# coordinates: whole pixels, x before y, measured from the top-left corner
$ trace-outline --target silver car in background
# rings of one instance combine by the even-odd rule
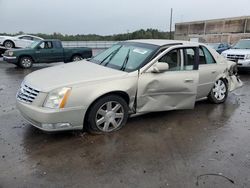
[[[189,42],[185,41],[151,40],[133,40],[118,43],[100,54],[87,61],[85,60],[75,63],[57,66],[36,71],[26,76],[17,95],[17,106],[24,118],[33,125],[38,128],[47,131],[73,130],[87,128],[90,132],[99,133],[106,133],[118,130],[124,125],[131,114],[142,114],[150,112],[186,109],[190,109],[194,108],[196,100],[207,99],[216,104],[225,102],[228,92],[240,87],[242,83],[237,75],[234,62],[227,61],[214,50],[203,44]]]
[[[3,46],[8,49],[15,48],[24,48],[28,47],[34,42],[40,41],[44,39],[41,38],[36,36],[30,35],[29,35],[23,34],[25,35],[9,36],[0,36],[0,45]]]

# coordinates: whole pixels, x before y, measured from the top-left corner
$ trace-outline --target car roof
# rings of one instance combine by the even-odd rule
[[[14,36],[17,37],[28,36],[37,38],[42,39],[42,38],[37,36],[26,34],[20,34],[22,35],[18,35]]]
[[[177,44],[186,45],[192,45],[196,46],[202,43],[193,42],[189,41],[173,40],[156,39],[138,39],[136,40],[129,40],[125,42],[134,42],[143,43],[155,45],[159,46],[174,45],[179,45]]]

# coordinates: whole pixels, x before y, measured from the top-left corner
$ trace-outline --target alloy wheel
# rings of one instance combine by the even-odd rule
[[[224,99],[226,96],[227,89],[225,83],[221,80],[217,80],[212,91],[215,98],[220,101]]]
[[[79,61],[83,59],[79,56],[75,56],[73,59],[73,62]]]
[[[29,58],[23,58],[21,62],[22,66],[25,68],[29,68],[32,64],[32,60]]]
[[[95,121],[97,128],[104,132],[110,132],[116,129],[121,126],[122,122],[124,118],[124,109],[122,105],[119,102],[115,101],[109,101],[105,103],[97,110]]]
[[[9,49],[12,48],[13,48],[13,43],[10,41],[6,41],[4,44],[5,47]]]

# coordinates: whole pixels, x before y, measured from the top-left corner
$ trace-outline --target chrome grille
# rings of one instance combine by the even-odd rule
[[[32,103],[35,99],[39,93],[40,91],[37,90],[31,87],[26,85],[27,84],[22,84],[20,89],[17,94],[17,99],[18,99],[24,102],[28,103]]]
[[[227,55],[227,59],[229,59],[229,60],[237,62],[239,60],[244,60],[245,59],[245,55],[238,55],[229,54]]]

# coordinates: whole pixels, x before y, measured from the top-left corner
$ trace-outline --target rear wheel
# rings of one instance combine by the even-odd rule
[[[227,84],[224,79],[220,79],[215,82],[214,86],[210,92],[208,96],[209,101],[213,103],[217,104],[225,102],[226,99],[228,95],[228,88]]]
[[[83,59],[80,55],[74,55],[72,58],[72,62],[74,62],[79,61]]]
[[[8,40],[3,43],[4,47],[8,49],[13,48],[15,47],[14,43],[12,41]]]
[[[19,66],[22,68],[27,69],[32,67],[33,63],[33,61],[31,57],[25,56],[26,57],[21,57],[19,61]]]
[[[128,106],[125,100],[122,98],[116,95],[108,95],[96,101],[91,107],[87,117],[88,130],[93,133],[99,133],[105,134],[103,133],[108,133],[119,130],[123,126],[126,124],[128,117]]]

